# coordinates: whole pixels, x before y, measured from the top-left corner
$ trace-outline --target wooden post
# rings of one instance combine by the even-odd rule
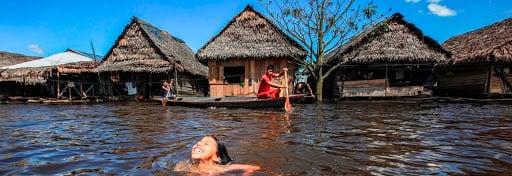
[[[385,84],[384,82],[385,86],[385,95],[384,93],[385,97],[387,97],[387,93],[388,83],[388,66],[386,62],[385,67]]]
[[[57,97],[59,100],[60,96],[60,74],[57,70]]]
[[[68,86],[68,89],[69,99],[71,103],[72,97],[71,92],[71,90],[72,92],[71,87]]]
[[[177,77],[177,70],[176,66],[177,66],[175,62],[174,67],[174,82],[172,86],[174,87],[171,87],[175,90],[176,94],[173,96],[178,97],[178,91],[179,93],[177,86],[178,82]]]
[[[83,85],[82,74],[80,71],[79,75],[80,89],[80,95],[81,93],[80,97],[87,97],[83,95],[86,95],[83,90]]]
[[[491,64],[491,65],[489,69],[487,74],[487,78],[485,82],[485,85],[483,94],[485,94],[490,95],[490,91],[491,83],[492,73],[494,69],[494,64]]]

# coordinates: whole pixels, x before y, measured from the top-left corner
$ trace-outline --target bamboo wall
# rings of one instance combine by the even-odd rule
[[[231,59],[233,60],[221,61],[209,61],[208,65],[209,67],[209,74],[210,96],[213,97],[238,96],[249,97],[256,97],[261,76],[265,73],[266,67],[270,64],[274,65],[274,72],[279,73],[284,67],[288,68],[288,89],[291,93],[293,86],[293,77],[295,70],[294,65],[286,59]],[[239,83],[224,83],[224,67],[234,67],[236,66],[244,66],[245,70],[243,84]],[[274,78],[273,82],[280,84],[284,81],[284,77]],[[282,91],[280,96],[284,95],[284,91]]]

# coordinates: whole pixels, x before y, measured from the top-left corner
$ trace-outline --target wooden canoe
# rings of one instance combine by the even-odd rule
[[[219,108],[246,108],[250,109],[263,108],[284,108],[285,101],[286,97],[282,97],[271,99],[258,99],[254,97],[211,97],[213,98],[205,97],[181,97],[174,100],[168,100],[166,104],[169,106],[184,106],[189,107],[208,108],[212,107]],[[311,103],[314,101],[314,97],[310,96],[306,96],[303,94],[297,94],[293,95],[290,95],[289,98],[292,103]]]

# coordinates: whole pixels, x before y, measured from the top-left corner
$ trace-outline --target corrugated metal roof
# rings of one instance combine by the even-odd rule
[[[18,68],[37,67],[41,67],[52,66],[70,63],[84,61],[93,61],[92,59],[81,54],[76,53],[71,50],[70,50],[65,51],[65,52],[52,55],[51,56],[40,59],[22,63],[14,65],[9,66],[1,67],[1,69],[14,69]]]

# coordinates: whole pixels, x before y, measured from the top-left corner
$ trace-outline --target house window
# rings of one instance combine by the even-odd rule
[[[240,83],[244,81],[245,66],[236,66],[234,67],[224,67],[224,82],[227,83]]]

